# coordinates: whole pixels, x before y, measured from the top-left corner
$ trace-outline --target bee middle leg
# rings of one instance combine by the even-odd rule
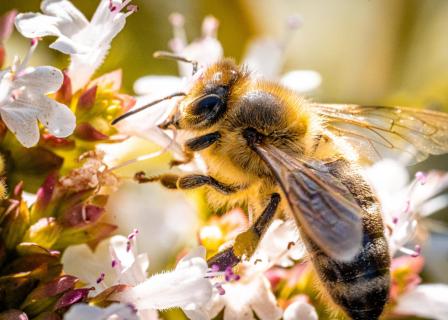
[[[226,249],[212,257],[208,260],[208,264],[210,267],[214,266],[218,266],[220,270],[224,270],[229,267],[232,267],[239,263],[244,258],[250,258],[255,251],[262,237],[272,222],[281,199],[279,193],[273,193],[267,205],[262,213],[250,228],[236,237],[234,245],[231,247]]]
[[[140,183],[159,182],[165,187],[169,189],[177,189],[186,190],[198,188],[206,185],[211,187],[223,194],[228,195],[236,192],[244,188],[243,186],[237,186],[225,184],[216,180],[210,176],[196,174],[181,176],[174,174],[164,174],[156,176],[151,177],[147,177],[143,172],[139,172],[135,174],[134,179]]]

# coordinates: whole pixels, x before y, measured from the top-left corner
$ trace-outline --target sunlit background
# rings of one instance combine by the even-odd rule
[[[239,60],[244,54],[250,40],[257,37],[272,37],[285,40],[286,48],[284,71],[295,69],[310,69],[318,71],[322,75],[323,83],[311,98],[316,101],[357,103],[371,105],[402,105],[448,111],[448,2],[444,0],[344,0],[335,1],[321,0],[231,0],[227,1],[193,0],[142,0],[134,2],[139,6],[139,12],[128,19],[125,28],[113,42],[111,51],[98,74],[120,68],[124,70],[124,89],[131,94],[134,81],[142,76],[152,74],[177,74],[176,64],[166,61],[151,58],[154,51],[168,48],[167,43],[172,35],[168,17],[171,12],[180,12],[186,17],[186,26],[189,40],[199,36],[202,19],[207,15],[214,15],[220,22],[218,39],[222,42],[226,55]],[[153,271],[165,263],[186,239],[194,239],[192,232],[195,221],[192,196],[186,198],[181,194],[176,194],[180,202],[172,201],[174,196],[156,186],[143,186],[129,183],[117,194],[110,205],[113,215],[125,233],[135,227],[139,227],[143,235],[140,239],[141,249],[149,253]],[[439,233],[433,233],[430,243],[424,251],[427,261],[426,280],[448,282],[448,239]],[[63,69],[67,64],[67,57],[49,48],[45,45],[40,45],[30,64],[36,65],[51,64]],[[39,12],[40,0],[11,0],[0,2],[0,13],[15,8],[21,11]],[[448,156],[432,157],[417,167],[410,168],[410,172],[432,169],[448,169]],[[7,52],[16,52],[22,55],[27,51],[29,41],[16,32],[7,44]],[[143,163],[146,171],[160,172],[168,170],[166,157]],[[97,1],[88,0],[73,0],[74,4],[89,17],[97,6]],[[292,34],[286,26],[288,17],[296,12],[303,20],[303,26]],[[441,212],[433,216],[441,221],[448,222],[446,212]],[[125,172],[130,175],[139,168],[132,167]],[[54,39],[44,38],[44,43],[49,45]],[[152,147],[141,142],[143,149]]]

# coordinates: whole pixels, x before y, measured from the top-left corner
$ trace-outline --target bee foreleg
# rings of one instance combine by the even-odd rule
[[[221,138],[221,134],[218,132],[213,132],[208,134],[187,140],[184,146],[184,152],[185,160],[173,160],[169,163],[171,167],[180,165],[188,163],[193,159],[194,152],[203,150],[207,148],[217,141]]]
[[[181,176],[173,174],[164,174],[157,176],[150,177],[146,177],[143,172],[139,172],[135,174],[134,179],[141,183],[155,182],[158,181],[165,187],[169,189],[178,189],[185,190],[198,188],[207,185],[213,188],[219,192],[226,195],[236,192],[242,188],[242,187],[224,184],[209,176],[192,174],[192,175]]]
[[[218,132],[214,132],[198,137],[187,140],[185,144],[185,150],[194,152],[203,150],[207,148],[217,141],[221,138],[221,134]]]
[[[279,194],[273,193],[268,204],[260,216],[250,228],[236,237],[234,245],[217,254],[208,260],[208,265],[211,266],[215,265],[219,267],[220,270],[224,270],[228,267],[232,267],[240,262],[244,258],[249,258],[252,256],[260,241],[270,224],[272,222],[281,199]]]

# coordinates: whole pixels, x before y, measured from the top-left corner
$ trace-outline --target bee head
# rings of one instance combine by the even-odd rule
[[[170,95],[154,101],[148,104],[128,112],[113,120],[112,125],[132,115],[163,101],[176,97],[185,97],[178,102],[173,112],[159,127],[163,129],[173,126],[179,129],[202,130],[210,127],[222,118],[227,109],[229,97],[237,82],[247,78],[247,72],[241,69],[230,59],[224,59],[210,66],[202,72],[196,74],[197,62],[189,60],[185,58],[165,53],[157,52],[155,56],[173,59],[191,63],[193,64],[194,75],[195,80],[192,81],[190,89],[187,93],[183,92],[176,92]]]
[[[237,65],[230,59],[224,59],[210,66],[196,79],[186,97],[180,101],[178,125],[178,128],[198,130],[207,129],[221,119],[227,110],[229,97],[236,83],[245,77],[245,73],[241,71]]]

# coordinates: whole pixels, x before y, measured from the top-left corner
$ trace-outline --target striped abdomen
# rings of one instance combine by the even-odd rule
[[[344,160],[339,160],[328,164],[332,174],[338,178],[348,188],[364,211],[362,219],[364,236],[362,250],[351,262],[342,262],[332,259],[321,250],[305,235],[303,236],[315,268],[321,281],[334,301],[354,320],[375,320],[379,318],[387,301],[390,284],[390,259],[387,241],[385,239],[380,209],[376,199],[370,188],[360,175]]]

